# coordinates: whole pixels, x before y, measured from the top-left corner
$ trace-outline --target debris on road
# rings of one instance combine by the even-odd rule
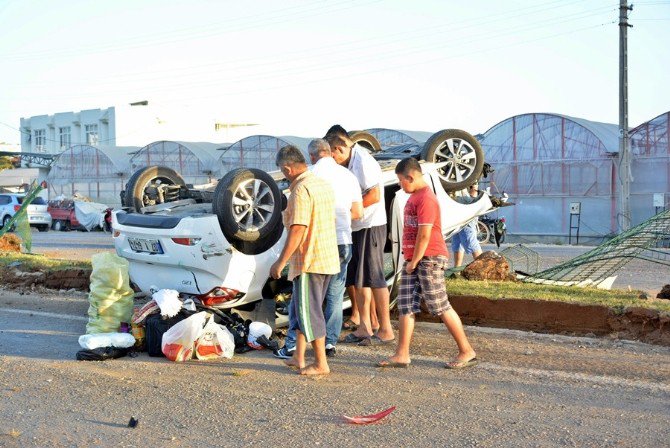
[[[367,415],[350,417],[345,415],[343,417],[348,423],[355,424],[368,424],[376,422],[384,418],[396,410],[396,406],[393,406],[385,410],[376,414]]]

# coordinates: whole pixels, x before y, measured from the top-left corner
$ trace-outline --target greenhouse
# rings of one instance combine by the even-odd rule
[[[364,130],[376,138],[384,149],[390,148],[390,147],[416,143],[423,143],[427,141],[432,134],[431,132],[413,131],[405,131],[381,128],[373,128]]]
[[[205,184],[222,177],[217,162],[222,150],[228,145],[202,142],[162,141],[156,141],[142,148],[131,158],[129,171],[131,174],[142,167],[157,165],[168,167],[181,174],[187,184]]]
[[[498,212],[506,217],[509,232],[522,237],[545,236],[561,241],[570,234],[571,220],[571,204],[580,203],[579,227],[581,237],[599,238],[620,231],[617,215],[619,207],[618,187],[618,126],[555,114],[534,113],[515,116],[498,123],[480,137],[486,160],[495,170],[483,187],[490,186],[492,192],[507,193],[515,206],[502,209]],[[572,227],[576,226],[576,220],[573,214]]]
[[[241,167],[256,168],[266,171],[273,171],[277,170],[275,159],[278,150],[283,147],[289,145],[293,145],[299,148],[307,158],[307,149],[310,139],[290,136],[277,137],[266,135],[252,135],[240,140],[224,149],[218,160],[219,162],[221,173],[224,174],[233,169]]]
[[[115,206],[120,206],[120,194],[128,178],[130,154],[138,150],[138,147],[95,147],[87,145],[74,145],[58,155],[51,165],[47,180],[49,184],[49,200],[62,195],[70,197],[76,193],[88,197],[93,201]]]
[[[634,128],[630,133],[630,145],[632,157],[632,169],[631,198],[630,202],[633,226],[638,224],[660,211],[670,207],[670,111],[659,116]]]

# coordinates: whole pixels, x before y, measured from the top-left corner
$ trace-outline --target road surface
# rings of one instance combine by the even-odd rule
[[[246,353],[225,361],[176,363],[144,355],[103,362],[75,362],[78,336],[85,332],[87,302],[85,293],[46,293],[28,296],[0,289],[0,446],[113,446],[120,447],[251,446],[473,446],[490,447],[527,446],[664,447],[670,438],[670,348],[606,339],[576,338],[480,328],[466,328],[481,361],[475,368],[450,372],[442,367],[455,348],[452,340],[437,324],[420,324],[413,345],[413,362],[409,369],[377,369],[372,364],[391,353],[391,347],[360,347],[339,345],[337,357],[331,361],[332,375],[318,379],[300,377],[265,351]],[[395,405],[398,409],[378,425],[354,426],[344,423],[341,416],[374,413]],[[132,415],[140,420],[136,429],[126,427]]]

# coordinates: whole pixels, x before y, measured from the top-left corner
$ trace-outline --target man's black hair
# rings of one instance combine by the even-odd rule
[[[337,124],[331,126],[327,132],[324,138],[325,139],[327,139],[332,136],[337,135],[343,135],[348,137],[348,133],[347,132],[341,125]]]
[[[410,157],[400,161],[395,168],[395,174],[401,174],[406,177],[410,171],[415,171],[422,172],[421,166],[418,161],[418,160],[412,157]]]

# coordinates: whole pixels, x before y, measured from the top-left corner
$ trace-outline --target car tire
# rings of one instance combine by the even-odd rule
[[[269,249],[280,239],[283,229],[281,214],[283,194],[274,180],[267,172],[254,168],[238,168],[227,173],[219,182],[214,193],[212,207],[218,219],[223,233],[227,240],[238,250],[249,255],[256,255]]]
[[[50,226],[48,225],[40,225],[38,226],[37,227],[39,232],[48,232],[50,230]]]
[[[368,132],[364,131],[349,131],[349,137],[354,143],[358,143],[366,149],[367,149],[369,153],[374,154],[382,151],[381,145],[377,138]]]
[[[2,223],[2,227],[3,229],[7,227],[8,224],[12,217],[8,215],[7,215],[3,218]],[[6,230],[10,232],[11,232],[15,229],[13,227],[9,229]]]
[[[123,199],[123,205],[130,208],[133,211],[140,213],[142,208],[150,205],[154,205],[161,202],[159,198],[149,196],[152,192],[147,190],[161,184],[185,186],[185,182],[181,175],[174,170],[170,168],[162,166],[148,166],[138,170],[131,176],[126,185]],[[172,197],[163,202],[173,201],[179,198]]]
[[[433,134],[424,145],[422,152],[422,159],[428,162],[437,163],[446,162],[446,165],[437,170],[444,189],[448,192],[452,192],[464,189],[478,181],[482,174],[484,163],[484,155],[481,146],[475,137],[465,131],[454,129],[446,129]]]
[[[62,231],[64,226],[63,225],[63,221],[61,220],[55,220],[52,224],[52,230],[57,231]]]

